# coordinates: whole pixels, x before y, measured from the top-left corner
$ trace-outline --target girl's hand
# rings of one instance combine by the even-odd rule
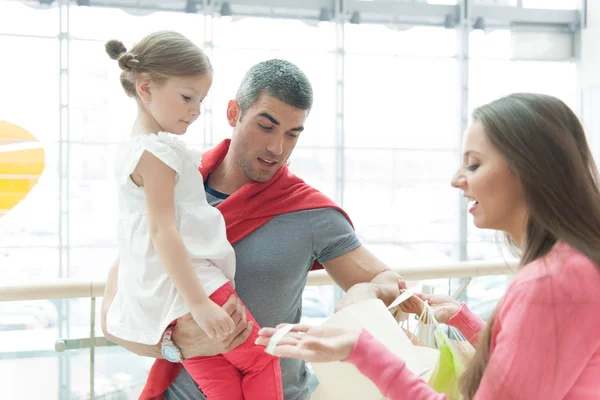
[[[195,321],[210,339],[216,338],[220,339],[231,334],[236,326],[227,312],[211,300],[207,299],[208,300],[190,307],[190,313]]]

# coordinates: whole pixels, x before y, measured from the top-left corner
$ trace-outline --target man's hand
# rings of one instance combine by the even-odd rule
[[[371,299],[378,298],[376,285],[369,282],[357,284],[351,287],[337,304],[335,308],[335,312],[353,304],[359,303]]]
[[[184,359],[200,356],[212,356],[228,352],[235,348],[246,341],[250,335],[253,327],[253,322],[247,322],[245,310],[241,302],[236,296],[232,295],[222,307],[232,319],[235,325],[235,329],[231,334],[219,339],[210,339],[189,314],[178,319],[173,334],[173,341],[180,349]]]
[[[371,299],[378,298],[383,300],[381,292],[382,286],[374,282],[367,282],[363,283],[360,283],[353,286],[347,291],[345,295],[337,304],[334,311],[336,312],[350,305]],[[396,277],[398,287],[396,290],[402,290],[406,288],[406,284],[402,278]],[[389,291],[394,292],[394,289]]]

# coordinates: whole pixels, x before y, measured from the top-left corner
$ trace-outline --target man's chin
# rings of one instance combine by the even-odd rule
[[[266,182],[270,180],[275,174],[278,170],[279,168],[272,171],[254,171],[254,172],[250,178],[252,181],[259,182]]]

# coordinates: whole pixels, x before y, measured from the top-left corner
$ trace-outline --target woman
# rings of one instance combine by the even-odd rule
[[[597,170],[581,124],[575,114],[560,100],[546,95],[520,93],[507,96],[476,109],[463,141],[463,164],[452,179],[452,185],[463,191],[477,228],[502,230],[521,255],[520,268],[487,326],[466,307],[445,296],[414,297],[404,306],[406,311],[419,311],[422,299],[428,300],[436,310],[436,317],[442,322],[457,327],[470,341],[478,344],[477,353],[460,381],[464,399],[600,399],[600,297],[600,195]],[[403,361],[396,357],[366,332],[298,326],[276,346],[275,354],[281,357],[300,358],[316,362],[342,360],[352,363],[376,384],[388,399],[445,399],[406,368]],[[275,330],[265,327],[256,343],[266,345]]]

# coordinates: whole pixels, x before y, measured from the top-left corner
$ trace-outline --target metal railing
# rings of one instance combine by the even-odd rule
[[[38,284],[11,286],[0,286],[0,302],[53,299],[88,298],[102,297],[104,290],[104,281],[99,281],[67,278]],[[513,274],[516,269],[516,263],[512,262],[469,261],[438,265],[417,265],[393,269],[407,281],[452,278],[464,278],[484,276]],[[335,284],[325,270],[310,272],[306,286],[318,286]]]
[[[0,286],[0,302],[57,299],[90,298],[90,336],[86,338],[67,338],[59,339],[55,344],[55,351],[60,352],[67,350],[90,348],[90,400],[94,400],[95,347],[115,346],[116,345],[103,337],[99,337],[95,335],[96,299],[103,296],[105,281],[100,281],[77,279],[60,279],[54,281],[37,284],[12,286]],[[407,281],[425,280],[451,278],[469,278],[485,276],[514,274],[517,264],[513,262],[501,262],[478,261],[474,262],[463,262],[440,265],[417,265],[393,269]],[[318,286],[335,284],[325,271],[314,271],[309,274],[307,286]],[[466,279],[454,295],[458,296],[465,289],[471,279]]]

